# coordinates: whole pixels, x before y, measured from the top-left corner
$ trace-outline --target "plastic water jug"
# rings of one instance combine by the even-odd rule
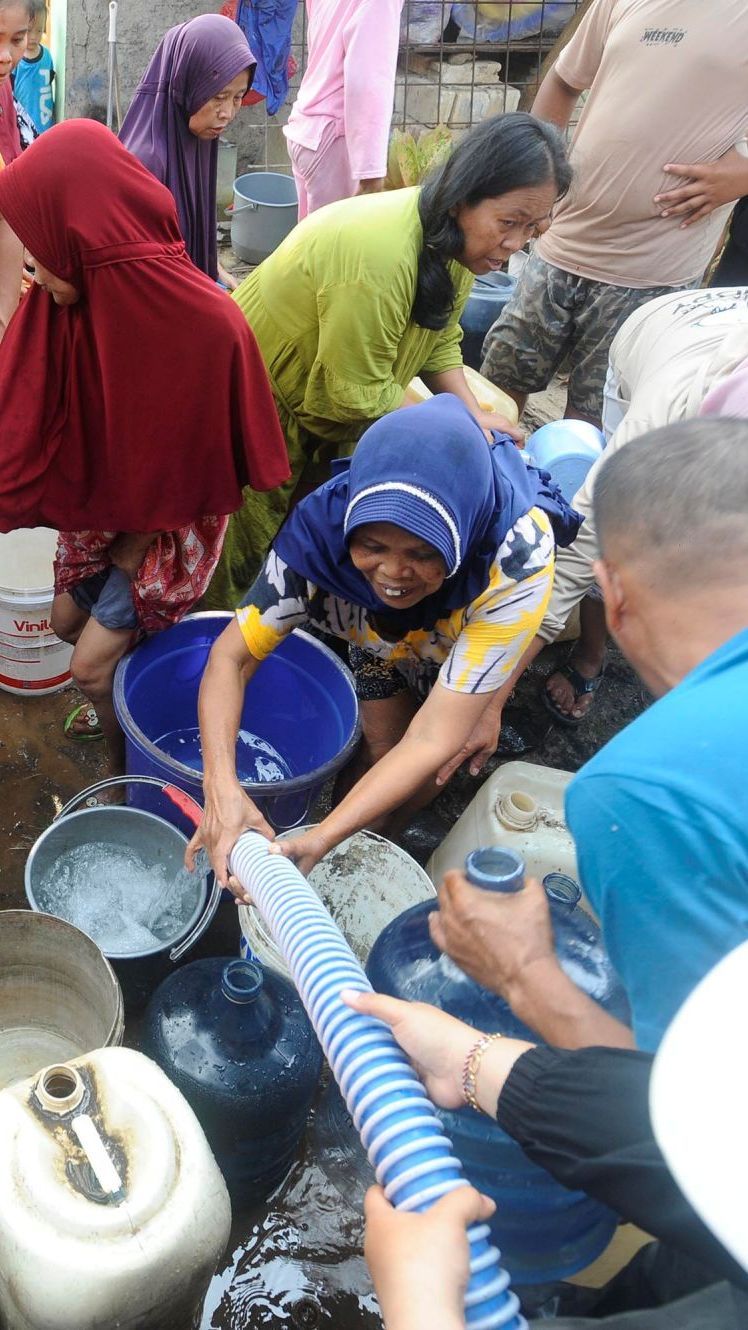
[[[587,421],[563,419],[542,426],[527,439],[525,452],[529,460],[542,470],[549,471],[569,503],[583,483],[593,463],[600,457],[605,445],[605,439],[600,430]]]
[[[609,1210],[585,1195],[565,1189],[525,1156],[519,1145],[486,1117],[468,1108],[439,1113],[470,1181],[498,1202],[491,1228],[515,1283],[541,1283],[564,1278],[591,1263],[606,1246],[618,1221]],[[375,990],[404,999],[428,1002],[482,1031],[538,1042],[537,1036],[519,1021],[504,1000],[473,981],[431,943],[427,917],[439,907],[432,901],[411,907],[384,929],[368,958],[367,973]],[[579,906],[579,887],[568,877],[555,873],[547,886],[557,953],[563,969],[575,983],[613,1015],[627,1022],[629,1013],[625,995],[604,950],[597,925]],[[523,885],[524,865],[515,852],[497,847],[472,852],[465,869],[478,884],[493,890],[519,890]]]
[[[482,410],[497,413],[513,424],[518,423],[518,410],[516,402],[508,395],[469,365],[465,364],[463,368],[467,383]],[[433,395],[420,378],[416,377],[410,381],[404,392],[403,405],[413,405],[427,400]]]
[[[527,875],[542,879],[548,872],[561,872],[575,879],[578,875],[575,846],[564,819],[564,796],[574,773],[522,761],[505,763],[486,780],[428,862],[426,870],[435,886],[439,887],[447,870],[462,868],[469,852],[482,846],[503,845],[516,851],[524,859]]]
[[[97,1330],[104,1326],[127,1330],[169,1330],[193,1327],[213,1273],[229,1237],[231,1214],[227,1190],[196,1117],[180,1093],[148,1058],[129,1049],[107,1048],[44,1071],[0,1092],[0,1324],[7,1330]]]
[[[216,959],[199,960],[172,974],[156,991],[146,1012],[143,1033],[144,1046],[177,1085],[196,1112],[225,1177],[234,1203],[247,1205],[264,1198],[283,1177],[295,1157],[321,1071],[323,1055],[296,990],[284,978],[252,961]]]
[[[516,285],[515,279],[504,272],[494,272],[476,277],[461,317],[460,322],[463,331],[462,352],[464,363],[479,371],[483,360],[482,349],[486,335],[493,324],[499,317],[512,295]]]

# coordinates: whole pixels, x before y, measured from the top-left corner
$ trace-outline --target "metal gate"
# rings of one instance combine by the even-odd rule
[[[583,0],[404,0],[392,127],[415,132],[445,123],[457,135],[487,115],[529,107],[538,84],[542,62]],[[282,131],[306,65],[306,12],[300,0],[291,51],[298,70],[292,79],[287,102],[274,118],[258,107],[254,114],[260,134],[252,166],[265,170],[290,170]]]

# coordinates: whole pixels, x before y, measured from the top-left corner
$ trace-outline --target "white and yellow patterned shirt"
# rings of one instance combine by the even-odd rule
[[[467,607],[454,610],[429,629],[410,630],[400,641],[389,641],[377,631],[375,613],[320,589],[287,566],[272,549],[243,606],[235,614],[248,650],[258,661],[266,658],[289,632],[307,622],[349,642],[401,672],[415,692],[423,696],[436,676],[444,687],[456,692],[491,693],[507,681],[542,622],[552,588],[555,544],[550,522],[544,511],[534,508],[515,523],[497,552],[485,590]],[[386,619],[391,624],[395,615],[391,610]]]

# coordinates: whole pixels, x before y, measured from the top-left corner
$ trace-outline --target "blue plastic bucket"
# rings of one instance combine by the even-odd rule
[[[504,272],[498,271],[476,277],[459,323],[463,331],[462,350],[463,362],[479,372],[483,361],[482,347],[487,333],[500,316],[514,292],[516,285],[515,279]]]
[[[588,422],[571,419],[561,419],[542,426],[529,437],[526,443],[526,457],[540,469],[548,471],[559,486],[566,499],[571,502],[593,464],[600,456],[605,446],[605,440],[600,430]]]
[[[350,759],[360,735],[359,710],[351,673],[332,651],[307,633],[296,630],[262,664],[246,689],[241,721],[242,740],[237,745],[237,769],[243,788],[277,829],[291,828],[307,821],[310,805],[324,783]],[[198,740],[197,698],[200,684],[212,644],[231,620],[230,613],[201,613],[188,616],[177,625],[145,641],[118,664],[114,684],[114,707],[126,740],[127,775],[150,775],[171,782],[201,800],[202,766]],[[134,791],[133,800],[140,807],[150,807],[151,794]],[[188,823],[175,809],[169,820],[187,832]],[[258,772],[269,778],[257,780]]]

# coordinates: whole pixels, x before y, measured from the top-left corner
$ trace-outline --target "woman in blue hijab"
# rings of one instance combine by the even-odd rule
[[[261,662],[294,627],[307,623],[347,641],[360,704],[363,738],[359,753],[343,775],[347,793],[318,828],[281,846],[306,872],[332,847],[361,827],[382,828],[395,809],[401,826],[438,793],[438,774],[465,750],[476,773],[497,745],[504,688],[542,619],[552,587],[555,544],[569,544],[580,522],[545,475],[528,466],[512,440],[500,435],[491,446],[464,403],[445,393],[419,406],[389,413],[366,430],[352,458],[338,465],[339,473],[299,503],[278,533],[261,572],[232,621],[213,647],[201,688],[200,709],[206,807],[203,821],[189,848],[205,845],[221,883],[228,882],[226,857],[241,832],[250,826],[272,837],[273,832],[238,784],[234,754],[244,688]]]

